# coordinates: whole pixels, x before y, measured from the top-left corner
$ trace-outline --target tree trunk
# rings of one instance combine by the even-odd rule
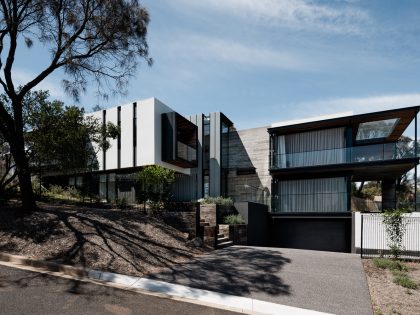
[[[31,180],[31,174],[27,157],[25,151],[24,146],[23,135],[17,134],[15,139],[11,139],[9,142],[10,147],[15,163],[18,176],[20,190],[22,203],[22,207],[25,212],[30,212],[35,210],[36,208],[35,196],[33,192]]]

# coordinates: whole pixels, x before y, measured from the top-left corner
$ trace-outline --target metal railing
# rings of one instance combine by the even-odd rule
[[[348,164],[368,162],[392,160],[397,160],[418,157],[419,155],[415,141],[400,141],[402,142],[365,145],[352,147],[328,149],[293,153],[279,153],[274,151],[270,153],[270,169],[278,169],[313,166],[340,164]]]
[[[365,258],[374,257],[387,257],[391,256],[391,252],[387,235],[383,221],[384,216],[381,214],[361,214],[360,223],[360,255]],[[406,230],[403,239],[401,258],[406,259],[420,259],[420,217],[410,215],[412,216],[405,216],[403,220],[406,225]]]

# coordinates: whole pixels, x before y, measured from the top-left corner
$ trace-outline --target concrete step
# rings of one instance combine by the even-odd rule
[[[205,219],[200,219],[200,222],[205,222]]]
[[[223,233],[218,233],[217,236],[219,238],[221,238],[225,236]]]
[[[227,237],[218,238],[220,237],[217,238],[217,243],[219,244],[229,241],[229,238]]]
[[[232,241],[228,241],[226,242],[222,242],[224,243],[217,244],[217,248],[219,249],[231,246],[233,245],[233,242]]]
[[[200,226],[209,226],[211,225],[207,222],[200,222]]]

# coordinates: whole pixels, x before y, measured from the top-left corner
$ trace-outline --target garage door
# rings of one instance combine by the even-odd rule
[[[271,233],[272,246],[280,247],[293,248],[316,250],[340,252],[350,252],[351,248],[351,218],[330,219],[312,218],[308,219],[292,218],[272,218]]]

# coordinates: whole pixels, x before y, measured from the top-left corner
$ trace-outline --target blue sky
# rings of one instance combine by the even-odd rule
[[[90,87],[78,104],[89,110],[96,104],[107,107],[155,96],[182,114],[205,113],[222,110],[240,129],[268,125],[273,122],[348,111],[359,113],[420,104],[420,1],[403,1],[380,0],[361,1],[353,0],[310,1],[304,0],[143,0],[142,4],[149,9],[151,20],[148,39],[154,63],[149,69],[144,62],[139,68],[137,76],[131,80],[127,95],[113,98],[106,102],[96,99],[94,87]],[[19,52],[14,75],[17,80],[26,81],[41,67],[48,55],[36,46]],[[44,81],[40,87],[51,91],[52,96],[73,103],[64,93],[60,83],[64,76],[59,72]]]

